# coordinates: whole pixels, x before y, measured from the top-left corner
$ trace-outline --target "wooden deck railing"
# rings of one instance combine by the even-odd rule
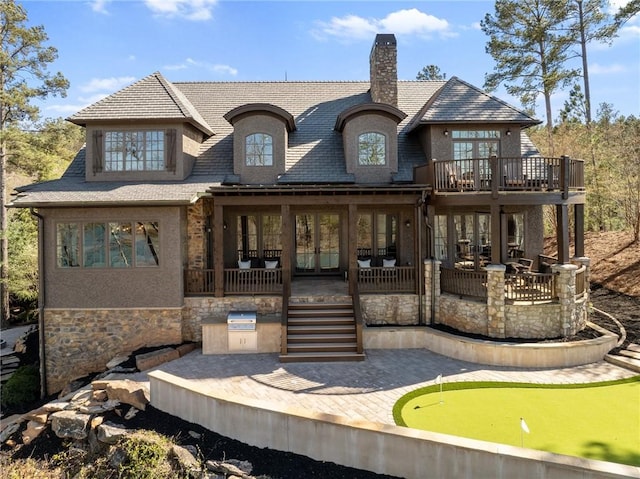
[[[486,271],[471,271],[449,268],[442,268],[440,279],[442,292],[445,292],[461,296],[475,297],[480,298],[487,298],[487,275]]]
[[[234,268],[224,270],[225,286],[224,290],[225,294],[269,294],[282,292],[282,268],[270,269],[262,268],[240,269]]]
[[[415,274],[415,267],[411,266],[396,266],[394,267],[375,267],[359,268],[357,278],[358,288],[361,293],[413,293],[416,291]]]
[[[557,273],[544,273],[527,272],[523,273],[509,273],[505,274],[505,299],[515,301],[552,301],[557,299],[556,284]]]
[[[214,269],[185,269],[185,296],[212,295],[215,293],[214,286]]]
[[[486,158],[455,160],[436,160],[432,162],[431,180],[435,191],[451,192],[480,191],[490,192],[507,191],[559,191],[563,192],[584,190],[585,186],[584,171],[584,161],[564,157],[557,158],[541,157],[492,157]]]

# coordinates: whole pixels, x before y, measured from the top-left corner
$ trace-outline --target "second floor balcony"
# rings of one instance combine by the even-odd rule
[[[585,190],[584,169],[584,162],[564,156],[559,158],[539,157],[495,157],[455,160],[434,160],[422,171],[418,173],[420,180],[432,185],[434,193],[477,192],[491,193],[496,196],[500,192],[512,192],[529,191],[562,193],[563,197],[567,197],[570,192],[581,192]]]

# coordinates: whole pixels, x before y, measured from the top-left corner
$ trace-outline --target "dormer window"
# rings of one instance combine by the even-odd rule
[[[104,131],[104,172],[128,171],[161,171],[165,169],[165,132],[161,130],[146,130],[141,131],[127,130],[123,131]]]
[[[245,166],[273,166],[273,138],[271,135],[264,133],[254,133],[246,137],[245,146]]]
[[[362,166],[382,166],[386,165],[386,138],[383,134],[375,132],[367,132],[358,136],[358,163]]]

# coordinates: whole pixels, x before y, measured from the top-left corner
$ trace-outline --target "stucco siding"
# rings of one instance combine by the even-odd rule
[[[139,207],[135,208],[101,208],[41,209],[40,213],[45,218],[44,241],[45,308],[104,308],[181,307],[183,303],[183,280],[182,255],[178,253],[183,251],[182,212],[180,207]],[[58,267],[56,255],[56,227],[57,223],[118,222],[123,221],[157,221],[159,225],[159,267],[100,268],[66,267]]]

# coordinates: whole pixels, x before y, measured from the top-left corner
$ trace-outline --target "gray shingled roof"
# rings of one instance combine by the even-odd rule
[[[520,125],[534,125],[541,122],[531,117],[524,112],[491,95],[456,77],[452,77],[442,87],[422,108],[412,121],[410,128],[414,129],[424,124],[443,123],[468,123],[472,122],[495,123],[516,123]]]
[[[206,134],[210,136],[213,132],[197,110],[174,85],[166,80],[160,73],[156,72],[113,94],[85,108],[68,118],[70,122],[83,126],[92,121],[111,120],[171,120],[188,121]]]
[[[341,134],[334,129],[338,115],[350,107],[371,101],[368,82],[183,82],[169,83],[160,73],[155,73],[69,117],[73,123],[84,125],[98,121],[123,119],[127,120],[180,119],[199,125],[202,131],[215,132],[201,146],[190,177],[181,182],[86,182],[84,170],[84,148],[79,153],[61,179],[20,188],[13,202],[14,206],[31,206],[89,204],[148,203],[185,204],[193,201],[212,187],[222,187],[225,181],[233,177],[233,126],[223,118],[225,114],[239,106],[251,103],[268,103],[283,109],[293,116],[297,129],[289,134],[285,174],[279,180],[279,184],[348,184],[354,181],[353,175],[346,172]],[[537,121],[505,103],[454,77],[448,81],[398,81],[398,108],[408,115],[398,126],[398,170],[393,181],[400,183],[412,181],[413,167],[424,164],[426,159],[416,136],[409,133],[424,122],[465,121],[483,122],[496,121],[525,125],[533,124]]]

